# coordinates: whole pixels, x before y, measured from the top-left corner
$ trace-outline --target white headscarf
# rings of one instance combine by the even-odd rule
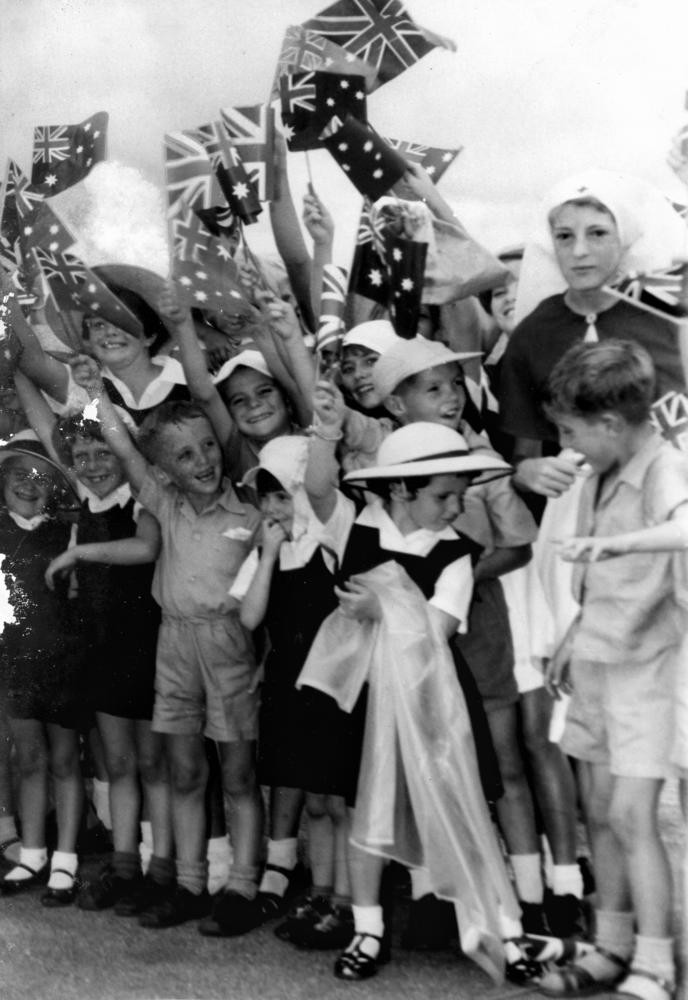
[[[669,267],[674,261],[685,257],[688,246],[688,233],[685,224],[664,194],[642,179],[609,171],[594,169],[573,176],[561,181],[548,192],[540,206],[537,224],[525,250],[520,276],[515,313],[517,323],[531,313],[541,301],[553,295],[566,292],[567,286],[556,261],[549,219],[552,210],[569,201],[590,198],[602,203],[615,218],[622,247],[622,255],[619,266],[620,275],[634,271],[647,272]]]

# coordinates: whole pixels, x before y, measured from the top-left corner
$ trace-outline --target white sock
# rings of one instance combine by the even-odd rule
[[[672,938],[660,939],[646,937],[637,935],[635,939],[635,947],[631,965],[631,972],[636,968],[658,976],[667,980],[671,983],[675,983],[676,971],[673,950],[674,942]]]
[[[267,840],[267,864],[272,865],[292,871],[295,867],[297,862],[297,851],[298,843],[297,838],[286,838],[278,840]],[[268,868],[264,871],[259,888],[259,892],[268,893],[282,897],[288,888],[289,880],[287,876],[281,872]]]
[[[413,901],[418,900],[427,895],[433,893],[433,888],[428,870],[421,868],[412,868],[410,872],[412,895]]]
[[[141,860],[142,871],[144,875],[147,873],[153,851],[153,842],[152,825],[150,821],[142,821],[140,825],[141,841],[139,845],[139,852]]]
[[[109,782],[94,778],[92,782],[93,786],[92,796],[94,808],[99,819],[108,830],[112,831],[112,824],[110,808],[109,789]]]
[[[515,881],[517,896],[522,902],[533,903],[542,903],[544,898],[544,886],[541,865],[541,857],[539,853],[518,855],[509,855]]]
[[[226,835],[219,837],[210,838],[207,843],[208,879],[208,891],[212,896],[225,887],[229,876],[229,872],[233,857],[232,848]]]
[[[514,938],[519,939],[523,934],[522,925],[520,919],[515,919],[506,915],[501,905],[499,907],[499,920],[501,935],[504,941]]]
[[[27,866],[36,872],[40,871],[47,863],[48,857],[46,848],[30,849],[22,846],[20,852],[19,863]],[[17,867],[10,870],[5,877],[9,881],[23,881],[32,877],[30,872],[23,868]]]
[[[354,906],[352,908],[354,920],[355,934],[366,934],[373,935],[378,938],[382,938],[384,931],[383,911],[381,906]],[[379,953],[380,947],[379,942],[370,938],[364,938],[360,946],[363,953],[375,959]]]
[[[77,869],[78,863],[77,855],[74,853],[55,851],[52,856],[51,861],[51,874],[48,883],[48,888],[57,890],[64,889],[70,889],[73,884]],[[56,869],[62,869],[71,873],[71,877],[62,871],[56,872]]]
[[[552,872],[552,891],[554,895],[572,895],[581,900],[583,896],[583,878],[578,863],[564,865],[560,865],[554,864]]]

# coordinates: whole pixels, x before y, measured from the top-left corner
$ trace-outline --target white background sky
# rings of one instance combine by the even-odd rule
[[[547,188],[562,176],[594,165],[641,174],[678,198],[683,192],[664,162],[671,135],[685,120],[684,96],[688,83],[688,2],[678,0],[407,0],[407,9],[418,22],[456,40],[458,53],[437,50],[369,98],[369,118],[382,134],[439,145],[464,145],[463,151],[440,185],[474,235],[494,249],[524,237],[534,205]],[[151,182],[162,184],[161,136],[165,131],[192,127],[216,116],[219,106],[256,103],[267,97],[285,26],[300,23],[326,6],[327,0],[33,0],[2,0],[0,55],[0,157],[13,156],[29,172],[33,125],[78,122],[97,110],[110,111],[109,157],[140,169]],[[339,221],[338,256],[346,256],[357,212],[358,196],[325,151],[312,155],[315,185]],[[302,155],[289,157],[296,201],[306,189]],[[251,242],[263,243],[259,227],[252,227]]]

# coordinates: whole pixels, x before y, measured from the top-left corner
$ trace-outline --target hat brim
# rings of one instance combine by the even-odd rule
[[[39,460],[49,465],[58,476],[61,486],[67,493],[71,494],[74,499],[79,500],[77,492],[62,467],[56,462],[48,456],[32,450],[28,448],[24,448],[13,445],[7,446],[0,446],[0,466],[12,457],[28,457],[35,460]]]
[[[510,474],[513,470],[511,466],[501,459],[487,457],[474,452],[468,455],[432,458],[400,463],[395,465],[371,467],[353,471],[345,475],[343,481],[353,483],[377,480],[399,479],[447,474],[467,475],[473,478],[477,477],[494,478]]]

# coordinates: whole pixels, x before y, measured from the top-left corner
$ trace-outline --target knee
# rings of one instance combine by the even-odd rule
[[[327,813],[335,824],[340,824],[348,819],[348,811],[345,799],[341,796],[328,795],[326,801],[326,805]]]
[[[139,754],[138,766],[141,779],[143,783],[149,785],[165,783],[169,780],[168,768],[166,759],[162,751],[152,751]]]
[[[31,748],[25,747],[18,750],[17,757],[17,771],[20,779],[27,779],[43,773],[47,773],[48,769],[48,761],[46,753],[42,748],[36,746]]]
[[[608,822],[611,829],[617,839],[625,850],[630,850],[638,841],[652,836],[657,831],[656,816],[653,812],[639,806],[636,802],[625,799],[613,800],[609,810]]]
[[[512,794],[522,786],[526,784],[524,765],[520,750],[517,745],[511,745],[500,753],[498,759],[500,774],[507,794],[511,789]]]
[[[127,778],[131,779],[136,776],[136,762],[133,755],[125,753],[119,754],[107,754],[105,758],[105,765],[108,778],[112,784]]]
[[[81,775],[78,752],[75,748],[70,750],[53,754],[50,761],[50,770],[53,777],[57,780],[64,780]]]
[[[231,798],[244,797],[249,795],[253,795],[257,788],[255,776],[255,771],[252,765],[239,768],[227,768],[223,769],[223,786],[225,794]]]
[[[204,795],[207,778],[207,766],[204,759],[173,760],[171,768],[171,784],[175,793],[182,795],[190,795],[196,793]]]
[[[305,805],[307,816],[312,820],[319,820],[325,818],[329,813],[327,806],[325,795],[308,794],[306,798],[306,805]]]

